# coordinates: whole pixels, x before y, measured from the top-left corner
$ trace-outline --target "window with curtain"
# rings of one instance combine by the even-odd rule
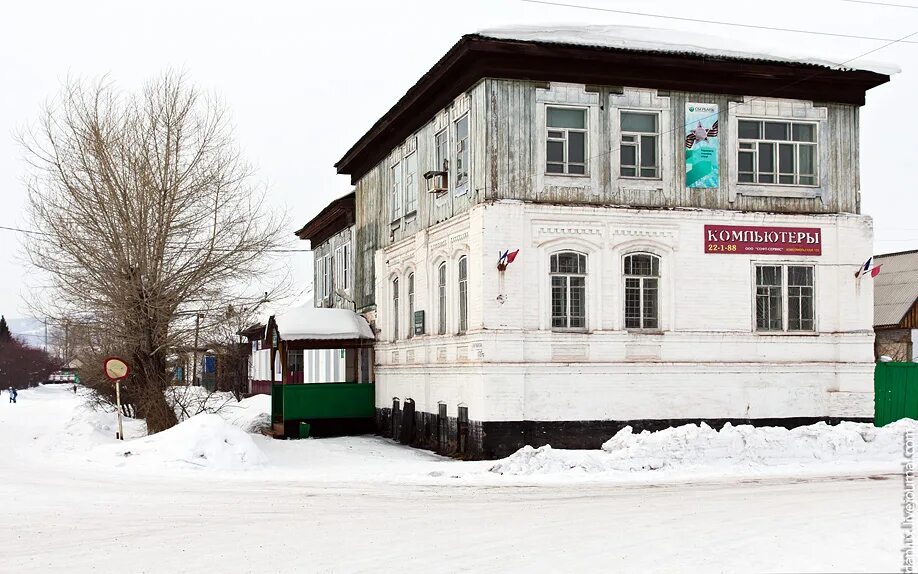
[[[659,290],[660,266],[659,257],[651,254],[639,253],[625,256],[623,273],[624,281],[624,309],[625,327],[629,329],[659,329]]]
[[[550,261],[551,303],[551,324],[553,329],[586,329],[585,315],[586,309],[586,254],[569,251],[551,254]]]

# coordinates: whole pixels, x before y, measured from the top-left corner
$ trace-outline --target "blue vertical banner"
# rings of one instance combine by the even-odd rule
[[[685,116],[685,150],[686,172],[686,188],[719,188],[719,140],[718,136],[719,124],[718,120],[719,108],[717,104],[694,103],[686,103]]]

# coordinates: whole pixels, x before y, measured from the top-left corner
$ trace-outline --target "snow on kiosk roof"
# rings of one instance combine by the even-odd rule
[[[422,76],[335,164],[338,173],[349,175],[353,185],[428,120],[484,78],[538,82],[568,82],[598,86],[623,86],[671,91],[783,98],[860,106],[865,104],[867,91],[890,80],[897,67],[856,60],[839,67],[841,61],[787,54],[777,50],[741,46],[734,40],[672,30],[614,26],[524,26],[486,30],[465,35]]]
[[[273,316],[273,321],[276,326],[279,337],[285,341],[303,340],[308,341],[337,340],[374,340],[375,336],[366,320],[361,316],[350,310],[333,308],[317,308],[303,305]]]

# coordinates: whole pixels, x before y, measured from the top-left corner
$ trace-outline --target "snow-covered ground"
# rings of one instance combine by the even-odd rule
[[[686,427],[640,436],[623,431],[598,451],[527,449],[498,462],[460,462],[370,436],[281,442],[243,430],[257,427],[270,405],[265,396],[229,404],[217,414],[198,415],[161,434],[144,438],[142,421],[126,421],[126,441],[114,441],[115,415],[91,411],[65,386],[48,386],[21,392],[16,406],[0,401],[0,557],[0,572],[93,571],[160,572],[216,570],[221,572],[292,571],[388,571],[414,569],[500,571],[553,571],[729,572],[898,571],[901,563],[902,477],[902,434],[913,422],[878,430],[866,425],[765,431],[738,427],[719,432],[703,427]]]

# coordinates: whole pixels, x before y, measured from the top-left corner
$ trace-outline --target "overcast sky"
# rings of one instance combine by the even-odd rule
[[[539,5],[513,0],[436,2],[356,1],[325,2],[133,1],[74,0],[55,2],[33,1],[4,3],[0,16],[0,226],[26,227],[23,155],[11,136],[37,119],[42,103],[56,94],[66,76],[92,78],[106,74],[122,89],[131,89],[166,69],[182,69],[197,86],[220,94],[232,112],[239,142],[270,191],[272,205],[289,215],[291,233],[332,199],[350,190],[348,178],[336,175],[332,164],[464,33],[509,24],[620,24],[691,30],[844,61],[884,44],[877,42],[735,28]],[[896,44],[868,57],[897,64],[904,70],[885,85],[870,91],[861,118],[861,184],[864,212],[875,217],[876,253],[918,248],[918,203],[912,170],[918,157],[918,116],[914,102],[918,89],[918,44]],[[775,0],[765,5],[731,1],[694,2],[654,0],[626,1],[574,0],[570,3],[696,18],[897,39],[918,30],[918,9],[883,7],[836,0]],[[25,315],[26,270],[20,260],[18,234],[0,229],[0,312],[10,318]],[[291,254],[290,264],[302,286],[311,279],[309,254]]]

